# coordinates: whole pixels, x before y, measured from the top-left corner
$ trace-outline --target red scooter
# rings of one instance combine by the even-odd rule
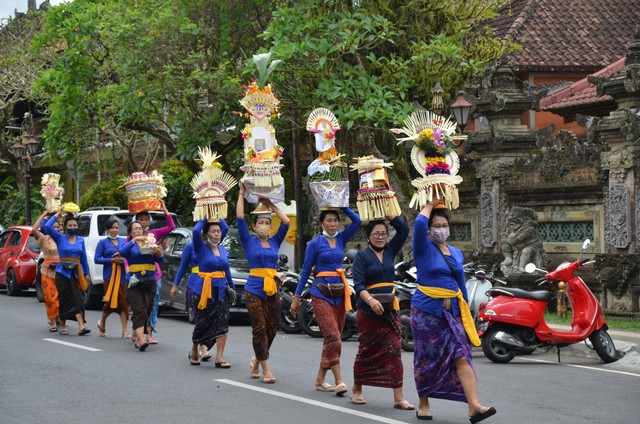
[[[579,260],[560,264],[556,270],[545,274],[539,285],[561,281],[565,282],[565,291],[571,305],[572,319],[570,331],[560,331],[549,328],[544,319],[544,312],[551,295],[549,291],[526,291],[521,289],[497,287],[489,290],[490,300],[480,305],[478,314],[479,328],[478,334],[481,338],[483,353],[494,363],[509,363],[517,354],[531,354],[537,347],[554,346],[558,347],[558,360],[560,360],[559,348],[589,339],[598,355],[606,363],[614,362],[619,358],[612,340],[607,332],[608,327],[602,314],[602,309],[597,299],[582,279],[574,273],[583,266],[595,262],[587,259]],[[536,270],[535,264],[528,264],[525,270],[530,273]],[[583,251],[589,246],[589,239],[583,245]]]

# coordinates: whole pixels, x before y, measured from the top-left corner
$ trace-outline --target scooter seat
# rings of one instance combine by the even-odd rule
[[[538,300],[541,301],[548,301],[552,294],[548,291],[543,290],[537,291],[527,291],[522,289],[516,288],[497,287],[489,290],[489,294],[493,297],[494,296],[504,295],[518,298]]]

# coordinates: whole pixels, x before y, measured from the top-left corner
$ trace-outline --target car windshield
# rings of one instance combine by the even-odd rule
[[[226,237],[221,243],[228,251],[229,255],[229,259],[246,259],[245,253],[238,236],[237,231],[230,230]]]

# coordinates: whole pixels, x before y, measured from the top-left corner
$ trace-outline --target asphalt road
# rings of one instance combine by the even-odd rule
[[[77,326],[71,321],[69,337],[48,332],[45,310],[31,294],[16,298],[0,295],[0,424],[35,423],[199,423],[211,421],[218,423],[289,423],[310,424],[382,422],[386,423],[417,422],[414,411],[393,410],[391,389],[365,387],[366,406],[352,405],[347,398],[314,391],[314,380],[320,356],[321,340],[307,336],[279,333],[272,348],[271,368],[279,381],[271,386],[249,378],[248,362],[252,354],[250,327],[246,323],[232,324],[225,356],[233,365],[230,370],[216,369],[211,362],[198,367],[190,366],[186,357],[191,341],[191,325],[181,318],[159,318],[158,344],[141,353],[134,349],[130,341],[120,339],[119,320],[113,315],[107,323],[107,338],[98,337],[96,327],[99,311],[86,311],[92,334],[82,337],[77,336]],[[490,363],[479,349],[474,356],[481,402],[497,407],[498,414],[485,422],[497,424],[528,423],[596,423],[619,424],[640,422],[640,372],[603,364],[596,358],[564,354],[559,365],[554,353],[538,353],[501,365]],[[432,399],[432,411],[437,423],[468,423],[466,404]],[[342,365],[347,384],[352,383],[352,364],[358,347],[355,337],[343,344]],[[406,399],[417,404],[417,397],[412,376],[412,353],[403,352]]]

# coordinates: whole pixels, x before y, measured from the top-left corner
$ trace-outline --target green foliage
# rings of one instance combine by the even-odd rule
[[[126,176],[122,175],[119,177],[112,177],[109,181],[102,183],[97,183],[90,187],[84,194],[81,199],[80,208],[84,210],[90,207],[105,206],[117,206],[123,209],[127,209],[127,198],[125,190],[123,186]]]
[[[177,160],[171,160],[162,164],[158,172],[163,175],[166,188],[168,193],[165,202],[168,210],[177,214],[180,221],[183,226],[193,226],[193,217],[192,213],[196,203],[193,199],[193,191],[190,185],[191,180],[195,173],[182,162]]]
[[[0,202],[0,217],[2,217],[2,224],[6,227],[10,225],[24,225],[26,221],[25,200],[25,191],[21,189],[12,192],[6,196],[2,196],[2,200]],[[43,209],[44,211],[44,199],[39,195],[40,186],[31,186],[31,212],[32,222]]]

